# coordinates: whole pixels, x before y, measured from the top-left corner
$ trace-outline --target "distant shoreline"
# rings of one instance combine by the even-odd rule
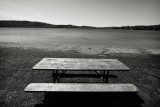
[[[85,26],[79,26],[68,24],[70,25],[57,25],[51,24],[40,22],[27,21],[23,21],[7,20],[0,20],[0,28],[4,27],[9,28],[80,28],[95,29],[113,29],[128,30],[160,30],[160,24],[156,25],[143,25],[129,26],[113,27],[101,27]]]

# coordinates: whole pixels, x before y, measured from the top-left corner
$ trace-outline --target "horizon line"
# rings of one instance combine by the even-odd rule
[[[35,22],[43,23],[53,25],[69,25],[83,27],[83,26],[90,27],[100,28],[113,27],[117,27],[130,26],[149,26],[160,25],[160,24],[150,24],[146,25],[148,24],[144,25],[130,25],[116,26],[103,26],[105,27],[101,26],[94,26],[86,25],[82,25],[68,24],[55,24],[43,21],[38,21],[24,20],[0,20],[1,21],[22,21]]]

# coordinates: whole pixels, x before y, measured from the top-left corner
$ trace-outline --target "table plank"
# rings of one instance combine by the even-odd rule
[[[32,68],[34,69],[32,70],[119,70],[123,71],[124,70],[128,71],[129,69],[128,67],[118,60],[116,59],[95,59],[79,58],[44,58]]]
[[[28,85],[25,89],[26,92],[137,92],[139,91],[137,87],[135,85],[127,83],[115,84],[116,83],[112,84],[98,83],[99,84],[95,83],[32,83]]]

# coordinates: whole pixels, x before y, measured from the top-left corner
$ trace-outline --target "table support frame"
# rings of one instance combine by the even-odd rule
[[[66,70],[53,70],[52,76],[53,80],[53,83],[59,82],[58,83],[60,82],[60,77],[66,73],[68,71]],[[109,82],[108,78],[109,80],[109,71],[103,71],[103,73],[102,73],[99,71],[95,71],[100,77],[103,81],[103,82],[107,83]],[[106,74],[106,72],[107,72],[107,73]]]

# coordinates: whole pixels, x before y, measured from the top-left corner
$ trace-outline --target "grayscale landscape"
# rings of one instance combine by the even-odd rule
[[[159,12],[160,8],[160,0],[0,0],[0,107],[45,107],[66,106],[89,106],[120,107],[160,107],[160,20],[160,16]],[[65,88],[56,87],[59,91],[51,90],[55,87],[49,87],[50,92],[44,89],[42,92],[37,91],[38,89],[46,87],[36,87],[37,90],[29,92],[24,89],[31,83],[50,83],[55,85],[59,83],[64,83],[66,87],[68,83],[72,83],[67,90],[71,89],[72,92],[65,91]],[[65,61],[60,65],[66,64],[64,68],[59,67],[60,63],[56,63],[48,65],[47,66],[49,59],[44,62],[46,68],[34,69],[32,68],[44,58],[51,58],[55,59],[62,58],[82,58],[87,65],[86,65],[79,60],[75,63],[73,59],[69,67]],[[123,87],[119,88],[119,84],[130,84],[138,88],[130,87],[133,89]],[[118,84],[116,87],[107,89],[108,85],[110,86],[113,84]],[[83,83],[83,88],[77,88],[76,83],[80,87]],[[107,59],[105,63],[100,61],[103,59]],[[86,83],[93,87],[85,87]],[[77,69],[67,69],[72,68],[73,64]],[[94,60],[98,58],[100,63],[98,63]],[[83,92],[83,89],[88,89],[87,92]],[[75,92],[75,88],[81,92]],[[93,68],[90,69],[86,68],[89,66]],[[44,65],[39,64],[39,68]],[[55,64],[57,68],[53,68],[54,64]],[[121,69],[116,69],[118,65]],[[100,84],[103,84],[103,90]],[[101,90],[103,92],[98,92],[97,90]],[[89,58],[93,60],[85,60]],[[96,70],[99,66],[100,70]],[[105,70],[108,73],[105,75]],[[59,80],[55,81],[57,77]],[[92,71],[98,71],[99,73]],[[49,68],[50,66],[54,69]],[[79,69],[83,68],[87,69]]]

